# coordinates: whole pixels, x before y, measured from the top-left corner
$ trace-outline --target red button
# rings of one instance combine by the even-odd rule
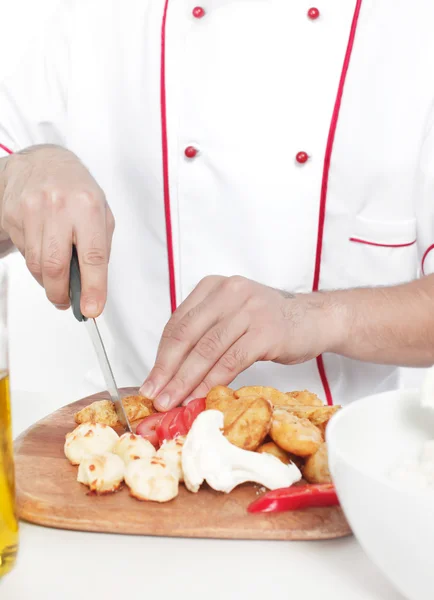
[[[320,11],[317,8],[313,7],[309,9],[307,14],[309,19],[314,20],[318,19],[320,15]]]
[[[194,8],[192,12],[193,16],[198,19],[202,18],[205,14],[205,10],[201,7],[198,6]]]
[[[186,157],[190,159],[195,158],[198,152],[198,151],[195,147],[191,146],[189,146],[185,148],[184,153]]]
[[[301,151],[296,154],[296,160],[299,164],[303,164],[307,162],[309,158],[309,157],[307,153],[303,151]]]

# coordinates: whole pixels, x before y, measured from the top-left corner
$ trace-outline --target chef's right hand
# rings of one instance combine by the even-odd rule
[[[24,151],[8,157],[0,182],[0,235],[2,230],[6,233],[25,258],[27,266],[34,277],[45,289],[48,298],[58,309],[67,309],[69,305],[69,269],[72,245],[76,245],[81,269],[82,285],[81,310],[86,317],[97,317],[102,311],[106,300],[108,263],[114,226],[114,219],[103,192],[87,169],[73,153],[56,146],[34,146]]]

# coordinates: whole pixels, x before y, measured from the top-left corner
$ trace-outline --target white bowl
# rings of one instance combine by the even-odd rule
[[[353,403],[334,416],[328,426],[327,435],[330,468],[342,507],[355,535],[366,552],[396,588],[410,600],[434,600],[434,492],[409,489],[388,479],[388,475],[402,457],[416,458],[425,440],[434,439],[434,411],[420,407],[418,390],[407,391],[399,390],[376,395]]]

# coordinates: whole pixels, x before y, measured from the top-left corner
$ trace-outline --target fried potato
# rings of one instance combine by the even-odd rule
[[[206,408],[211,409],[215,403],[218,403],[221,398],[233,398],[233,390],[227,387],[218,385],[212,388],[208,393],[206,399]]]
[[[74,415],[75,422],[79,424],[88,423],[86,422],[104,424],[112,427],[116,426],[118,419],[113,402],[109,400],[100,400],[92,403]]]
[[[293,406],[279,407],[279,409],[287,411],[301,418],[306,418],[319,428],[324,435],[327,424],[331,418],[341,407],[340,405],[330,406],[323,406],[320,407],[316,406]]]
[[[327,445],[324,441],[320,446],[318,450],[306,460],[305,464],[302,468],[303,477],[310,483],[329,483],[332,481],[329,469],[327,449]]]
[[[257,450],[258,453],[267,453],[272,455],[279,459],[279,460],[285,464],[290,464],[291,461],[287,452],[282,449],[273,442],[268,442],[261,445]]]
[[[301,406],[299,405],[314,406],[323,406],[324,404],[320,398],[317,395],[306,390],[302,391],[298,391],[286,392],[286,404],[284,401],[281,405],[294,405]]]
[[[74,415],[75,422],[80,424],[88,422],[104,424],[114,428],[118,423],[118,419],[114,404],[109,400],[100,400],[92,403]],[[132,422],[146,417],[154,411],[152,400],[146,398],[142,396],[126,396],[122,400],[125,410],[129,420]]]
[[[274,410],[270,431],[270,436],[276,444],[286,451],[299,456],[306,457],[315,453],[324,440],[321,431],[309,420],[305,418],[301,418],[285,410]]]
[[[254,386],[246,386],[248,387],[243,387],[235,391],[234,394],[235,398],[240,398],[246,396],[258,396],[270,401],[273,406],[278,404],[286,399],[286,394],[272,387]]]
[[[232,396],[223,396],[210,402],[207,400],[206,408],[221,411],[224,415],[224,435],[231,443],[245,450],[256,450],[269,432],[273,410],[270,402],[260,397],[244,397],[237,399]]]
[[[155,412],[152,400],[140,395],[133,395],[129,396],[126,396],[122,398],[123,405],[129,420],[132,422],[146,417]]]
[[[342,408],[339,404],[334,406],[322,407],[326,409],[326,410],[315,411],[310,420],[320,429],[325,439],[326,428],[330,420],[334,414]]]

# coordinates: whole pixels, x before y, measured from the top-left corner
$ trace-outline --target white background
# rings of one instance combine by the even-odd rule
[[[96,364],[86,333],[74,319],[70,313],[60,313],[51,306],[46,299],[43,291],[27,272],[21,256],[16,254],[6,259],[10,266],[10,345],[12,386],[16,389],[40,392],[62,390],[62,399],[74,400],[82,394],[85,387],[83,380],[85,372]],[[15,68],[24,49],[29,40],[40,32],[44,22],[55,7],[62,0],[43,0],[39,2],[32,0],[0,0],[0,79]],[[404,385],[415,385],[420,379],[420,370],[405,371],[403,381]]]

